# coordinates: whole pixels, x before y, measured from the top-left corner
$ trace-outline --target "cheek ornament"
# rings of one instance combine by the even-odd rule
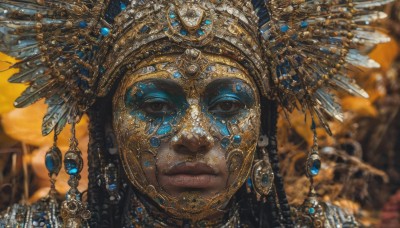
[[[261,136],[258,142],[258,150],[261,154],[261,159],[255,159],[250,179],[247,182],[247,189],[249,192],[251,185],[252,185],[256,195],[258,201],[262,200],[266,203],[267,197],[273,186],[274,180],[274,174],[271,166],[266,148],[268,144],[268,138],[265,136]]]

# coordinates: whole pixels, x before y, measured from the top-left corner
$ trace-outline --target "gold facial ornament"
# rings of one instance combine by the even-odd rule
[[[175,55],[163,56],[141,63],[139,69],[130,75],[125,76],[121,82],[113,101],[113,128],[116,133],[122,161],[128,177],[137,189],[148,196],[173,216],[194,220],[201,220],[224,210],[228,202],[248,177],[252,164],[260,127],[260,112],[257,88],[251,78],[241,66],[228,58],[201,53],[197,50],[190,49],[180,56]],[[184,177],[176,178],[169,175],[179,165],[194,168],[188,173],[206,169],[213,175],[198,176],[199,180]],[[195,65],[199,68],[197,74],[188,74],[188,67]],[[156,103],[152,99],[164,99],[165,104]],[[175,183],[184,180],[194,181],[196,183]]]

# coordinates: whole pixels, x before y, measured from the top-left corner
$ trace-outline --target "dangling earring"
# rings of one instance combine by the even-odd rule
[[[313,145],[308,155],[306,163],[306,174],[310,181],[310,188],[308,196],[300,207],[298,213],[297,217],[298,219],[297,223],[305,226],[322,227],[324,222],[324,207],[320,203],[317,197],[316,190],[315,192],[313,178],[318,175],[320,170],[321,164],[320,158],[318,152],[318,141],[315,123],[313,119],[311,129],[313,132]]]
[[[56,177],[58,176],[59,172],[61,169],[62,158],[62,154],[60,150],[57,145],[57,134],[55,130],[54,133],[53,145],[46,154],[45,157],[45,165],[48,171],[50,179],[50,187],[49,196],[50,200],[54,203],[56,203],[56,191],[55,187]]]
[[[86,205],[82,204],[81,194],[77,188],[79,184],[80,174],[83,167],[83,160],[81,156],[81,152],[78,148],[78,142],[75,136],[75,126],[76,122],[75,118],[71,124],[71,134],[70,145],[69,149],[65,155],[64,160],[64,166],[65,170],[70,176],[68,183],[71,188],[66,195],[66,200],[62,203],[61,212],[61,216],[63,219],[63,226],[75,228],[82,227],[85,220],[89,219],[91,215],[90,211],[86,210]]]
[[[254,161],[254,163],[251,174],[251,180],[254,190],[256,194],[257,200],[261,200],[266,201],[268,195],[272,188],[274,180],[274,176],[272,168],[270,163],[268,154],[266,148],[268,144],[268,138],[265,136],[261,136],[258,142],[258,148],[262,159],[258,159]]]

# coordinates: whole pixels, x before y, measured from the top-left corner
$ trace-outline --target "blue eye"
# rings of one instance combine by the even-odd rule
[[[229,117],[238,114],[240,110],[244,109],[244,105],[240,100],[240,99],[235,96],[229,95],[226,95],[218,97],[211,102],[210,103],[208,111],[214,115],[215,115],[223,117]]]

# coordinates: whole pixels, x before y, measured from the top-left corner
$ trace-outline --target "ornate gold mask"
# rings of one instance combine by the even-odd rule
[[[202,53],[195,49],[187,49],[186,54],[162,56],[141,63],[136,71],[125,76],[121,82],[113,100],[113,127],[116,134],[122,160],[127,176],[135,187],[153,200],[172,215],[194,220],[202,219],[223,210],[233,195],[245,181],[250,172],[260,128],[260,108],[259,97],[256,85],[243,67],[228,58]]]

